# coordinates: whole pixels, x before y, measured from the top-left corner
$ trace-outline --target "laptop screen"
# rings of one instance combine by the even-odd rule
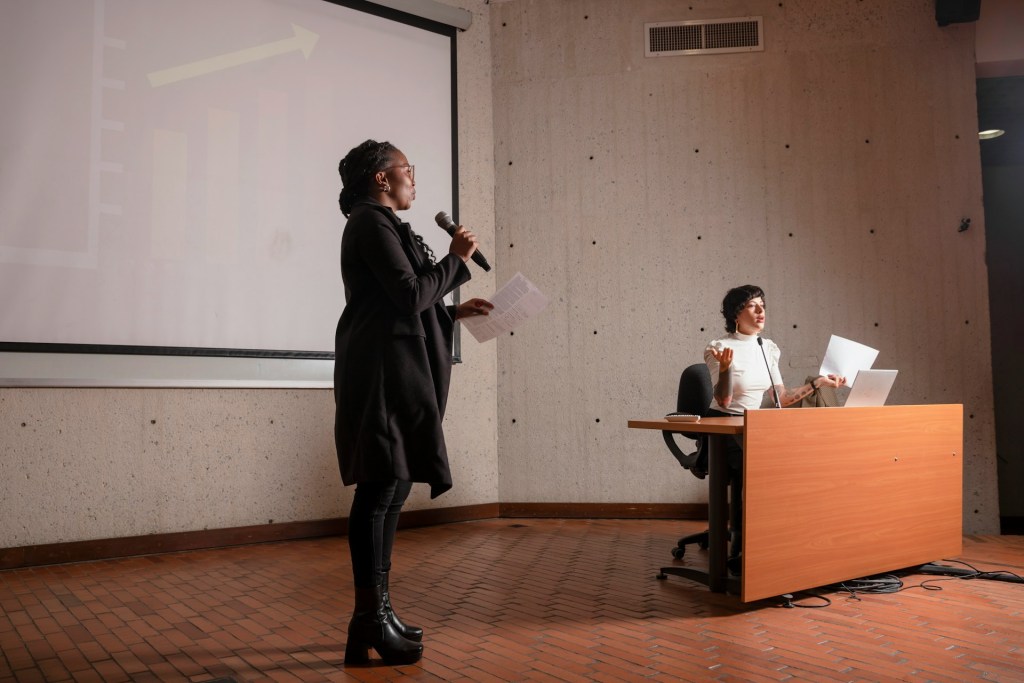
[[[897,374],[898,370],[877,369],[859,370],[844,406],[849,407],[883,406],[886,401]]]

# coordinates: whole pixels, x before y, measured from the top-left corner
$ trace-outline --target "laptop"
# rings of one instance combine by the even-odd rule
[[[843,407],[862,407],[883,406],[889,394],[897,374],[898,370],[876,369],[867,369],[858,371],[845,403]]]

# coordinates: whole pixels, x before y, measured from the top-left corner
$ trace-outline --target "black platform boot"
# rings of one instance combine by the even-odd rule
[[[395,613],[392,607],[389,596],[389,572],[383,572],[383,578],[382,585],[384,605],[391,623],[395,628],[397,632],[405,638],[412,641],[419,642],[422,640],[423,632],[422,628],[417,627],[404,624]]]
[[[385,605],[383,585],[362,588],[356,586],[355,593],[356,602],[353,615],[349,624],[345,655],[345,665],[369,663],[369,648],[376,650],[386,664],[412,664],[421,658],[423,650],[422,644],[411,641],[402,636],[391,622]]]

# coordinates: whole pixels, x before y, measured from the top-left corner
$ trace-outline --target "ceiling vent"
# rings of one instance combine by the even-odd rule
[[[646,42],[645,57],[763,51],[762,17],[743,17],[739,18],[650,23],[645,24]]]

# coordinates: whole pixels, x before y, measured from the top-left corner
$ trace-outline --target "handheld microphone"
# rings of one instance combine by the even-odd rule
[[[453,236],[458,226],[447,212],[441,211],[435,215],[435,223],[449,234]],[[471,257],[474,262],[485,271],[491,271],[491,266],[478,248],[474,252]]]
[[[771,391],[774,399],[775,407],[777,408],[781,408],[781,404],[773,377],[772,377],[769,365],[764,351],[762,338],[758,335],[757,342],[761,350],[772,387]]]

